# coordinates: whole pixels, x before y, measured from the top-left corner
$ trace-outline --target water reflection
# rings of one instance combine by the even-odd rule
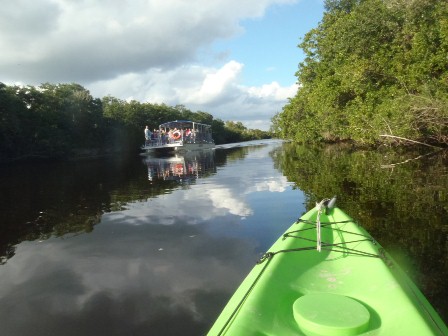
[[[177,181],[181,183],[188,183],[193,181],[198,178],[203,177],[215,172],[214,152],[213,148],[212,150],[192,151],[182,154],[175,154],[171,156],[163,157],[151,156],[147,156],[144,160],[148,168],[148,181],[159,180],[170,180]]]
[[[132,163],[107,161],[103,165],[88,163],[60,167],[46,172],[44,168],[34,185],[41,185],[40,192],[44,194],[28,212],[19,215],[20,209],[10,201],[9,222],[22,230],[10,233],[8,243],[15,251],[0,268],[0,321],[3,335],[178,335],[204,335],[230,295],[272,240],[288,226],[301,208],[289,206],[288,199],[300,204],[300,194],[272,164],[270,154],[277,146],[249,146],[242,149],[217,150],[213,156],[182,158],[188,176],[181,179],[168,179],[155,174],[154,161]],[[27,176],[8,172],[10,181],[2,180],[11,197],[21,204],[12,187]],[[279,205],[272,209],[266,205],[275,201],[267,195],[276,195]],[[41,211],[43,227],[28,219],[38,216]],[[148,182],[148,164],[154,173],[152,181]],[[32,197],[23,197],[21,203],[32,203]],[[161,167],[161,161],[156,161],[156,167]],[[74,176],[72,184],[65,183]]]
[[[241,280],[240,274],[255,260],[254,247],[242,240],[222,239],[204,234],[204,225],[186,226],[180,222],[171,226],[150,225],[137,227],[126,225],[132,218],[111,219],[107,214],[93,234],[77,236],[68,240],[50,239],[39,244],[23,243],[18,249],[14,262],[4,265],[2,271],[0,317],[2,324],[2,335],[202,335],[233,286]],[[234,262],[236,256],[240,259],[237,268]]]
[[[434,152],[427,149],[399,150],[388,148],[381,148],[377,150],[356,150],[348,146],[330,146],[323,148],[313,148],[287,144],[274,160],[286,176],[308,195],[308,208],[314,205],[314,201],[332,195],[338,195],[339,206],[361,223],[392,255],[418,285],[445,320],[448,320],[448,292],[446,282],[448,275],[448,244],[447,220],[448,216],[448,154],[447,150]]]
[[[441,312],[446,312],[446,219],[448,179],[446,158],[439,156],[388,169],[381,167],[387,164],[406,161],[402,154],[329,148],[308,148],[287,144],[265,142],[220,148],[208,155],[176,157],[173,161],[160,158],[136,158],[50,165],[19,166],[0,169],[0,210],[2,217],[0,228],[0,252],[3,264],[0,268],[0,322],[3,335],[203,335],[255,261],[290,224],[317,199],[337,194],[340,205],[359,220],[389,252],[393,252],[403,265],[411,261],[408,272],[412,270],[424,292]]]

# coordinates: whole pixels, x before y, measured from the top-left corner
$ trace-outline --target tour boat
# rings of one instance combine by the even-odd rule
[[[350,217],[334,205],[336,198],[323,200],[294,223],[261,258],[231,298],[209,332],[208,336],[223,335],[235,336],[268,335],[304,335],[308,336],[327,335],[420,335],[448,335],[448,329],[438,314],[418,288],[374,239]]]
[[[153,131],[150,140],[146,140],[144,145],[142,147],[143,153],[158,153],[183,152],[206,149],[210,149],[216,147],[212,137],[211,126],[204,124],[186,120],[176,120],[160,124],[158,130]]]

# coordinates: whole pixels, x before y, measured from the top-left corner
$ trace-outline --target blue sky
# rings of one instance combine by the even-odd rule
[[[321,21],[324,11],[323,0],[111,0],[107,1],[35,0],[0,1],[1,5],[0,18],[0,81],[7,84],[38,85],[42,83],[77,83],[83,85],[96,99],[109,95],[125,100],[174,105],[182,104],[193,111],[205,111],[222,120],[240,121],[248,128],[268,129],[272,118],[297,91],[295,72],[304,55],[297,46],[304,35]]]
[[[244,84],[258,86],[273,81],[278,81],[281,86],[288,86],[296,82],[295,74],[299,62],[305,57],[302,51],[298,46],[302,37],[309,31],[317,26],[323,15],[323,1],[315,0],[303,0],[291,5],[275,5],[268,9],[265,15],[261,18],[242,20],[241,25],[246,29],[242,35],[229,41],[221,42],[217,44],[231,49],[231,57],[245,64],[243,76]]]

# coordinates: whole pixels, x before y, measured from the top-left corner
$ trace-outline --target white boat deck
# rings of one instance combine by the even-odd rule
[[[210,149],[215,147],[211,132],[211,126],[186,120],[176,120],[159,125],[159,129],[152,134],[151,140],[146,140],[141,149],[147,153],[162,152],[183,152],[206,149]]]

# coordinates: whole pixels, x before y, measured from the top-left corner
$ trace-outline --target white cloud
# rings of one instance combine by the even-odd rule
[[[168,71],[150,70],[142,74],[133,73],[120,76],[112,80],[102,81],[90,84],[89,88],[94,95],[101,97],[109,94],[126,99],[133,99],[144,102],[157,103],[165,103],[169,105],[183,104],[194,111],[198,110],[210,112],[216,119],[240,121],[252,128],[268,130],[270,119],[275,113],[280,112],[288,97],[293,97],[298,88],[296,84],[286,87],[282,87],[275,82],[258,87],[248,87],[240,84],[240,78],[244,65],[233,60],[225,64],[220,68],[208,68],[195,65],[177,67]]]
[[[186,98],[186,103],[201,104],[206,104],[217,100],[227,93],[234,90],[235,86],[235,81],[244,66],[236,61],[231,61],[223,66],[221,69],[206,74],[201,86],[198,92]]]
[[[297,89],[297,85],[293,85],[289,87],[284,88],[280,86],[277,82],[271,82],[273,83],[263,85],[260,87],[250,87],[248,90],[248,94],[253,97],[258,98],[272,98],[276,100],[285,100],[289,97],[291,97],[296,93]]]
[[[3,82],[37,85],[46,82],[56,83],[75,82],[85,86],[97,98],[108,94],[123,99],[132,98],[137,100],[173,104],[185,104],[189,109],[206,111],[223,120],[243,121],[251,127],[257,125],[266,130],[270,119],[286,103],[286,97],[294,95],[294,87],[281,87],[275,82],[258,87],[246,87],[240,83],[244,65],[236,60],[227,60],[222,64],[222,51],[215,54],[211,51],[211,45],[216,41],[233,38],[244,32],[240,22],[246,19],[261,18],[269,7],[276,4],[291,4],[297,0],[249,0],[242,2],[238,0],[162,0],[112,0],[108,2],[56,0],[17,0],[3,2],[0,14],[0,71]],[[200,65],[205,55],[211,65]]]

